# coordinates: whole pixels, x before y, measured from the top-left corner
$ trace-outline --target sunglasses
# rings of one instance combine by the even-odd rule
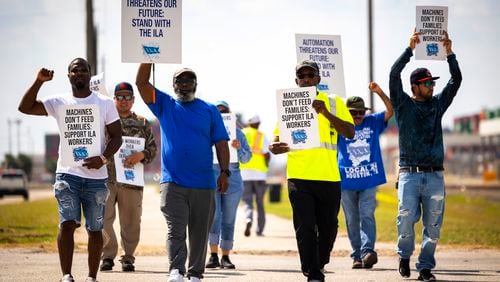
[[[434,87],[436,83],[434,82],[436,81],[430,80],[424,82],[421,84],[424,84],[427,88]]]
[[[174,83],[177,84],[194,84],[196,80],[192,78],[175,78]]]
[[[315,78],[317,75],[314,73],[307,73],[303,74],[298,74],[297,77],[299,79],[303,79],[307,77],[308,78]]]
[[[361,116],[365,115],[366,111],[367,110],[349,110],[349,112],[350,112],[352,116]]]
[[[131,95],[115,95],[115,99],[119,101],[124,101],[122,100],[129,101],[130,101],[135,97]]]

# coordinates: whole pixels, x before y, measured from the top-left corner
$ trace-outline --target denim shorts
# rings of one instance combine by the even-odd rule
[[[103,229],[103,220],[106,201],[109,194],[107,186],[107,179],[91,179],[63,173],[57,173],[54,188],[55,198],[57,199],[59,212],[59,225],[67,221],[76,221],[77,227],[81,226],[81,210],[83,209],[86,229],[90,231],[99,231]]]

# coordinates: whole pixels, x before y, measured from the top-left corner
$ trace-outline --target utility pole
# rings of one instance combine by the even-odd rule
[[[21,119],[15,119],[14,122],[17,126],[17,154],[18,156],[21,152],[20,141],[20,125],[22,121]]]
[[[86,38],[87,56],[87,60],[91,66],[91,75],[95,75],[97,72],[97,41],[96,28],[94,24],[93,7],[93,0],[86,0]]]
[[[10,155],[13,155],[12,148],[12,122],[14,122],[10,119],[7,119],[8,127],[8,150]]]
[[[369,82],[373,81],[373,42],[372,29],[373,25],[372,20],[373,22],[372,13],[372,0],[367,0],[368,8],[368,50],[369,72]],[[370,105],[372,112],[375,112],[374,97],[373,93],[369,90],[369,97]]]

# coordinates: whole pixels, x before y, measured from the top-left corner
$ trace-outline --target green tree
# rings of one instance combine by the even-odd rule
[[[19,168],[25,171],[26,175],[27,175],[29,180],[31,180],[31,175],[33,167],[33,163],[32,158],[27,155],[23,154],[19,154],[17,158],[17,160],[18,168]]]

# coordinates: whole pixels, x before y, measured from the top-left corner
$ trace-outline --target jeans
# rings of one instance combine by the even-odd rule
[[[329,262],[332,249],[337,236],[338,226],[338,214],[340,207],[340,201],[341,195],[340,186],[340,182],[321,181],[294,179],[288,179],[288,191],[293,213],[293,221],[301,264],[301,269],[304,275],[310,280],[315,280],[324,281],[324,275],[320,270]]]
[[[354,260],[360,260],[369,253],[375,253],[374,249],[376,238],[376,225],[374,213],[376,206],[376,187],[358,191],[350,190],[342,190],[342,194],[341,201],[346,220],[347,230],[352,249],[351,258]]]
[[[209,245],[215,245],[219,244],[219,238],[220,240],[220,248],[223,250],[233,250],[234,232],[237,208],[243,191],[241,190],[235,192],[227,194],[215,193],[215,211],[214,220],[209,235]]]
[[[398,195],[399,200],[397,221],[398,235],[398,253],[401,258],[409,259],[413,252],[415,244],[414,229],[414,224],[419,221],[421,214],[423,223],[423,235],[420,254],[416,266],[417,270],[428,269],[433,269],[436,263],[434,255],[437,243],[440,236],[440,229],[442,225],[445,205],[445,196],[443,171],[437,172],[414,173],[404,172],[399,174]]]
[[[58,203],[59,215],[59,225],[67,221],[75,221],[78,227],[81,225],[81,209],[83,209],[86,229],[90,231],[101,231],[103,228],[103,222],[106,200],[109,194],[106,183],[107,179],[91,179],[63,173],[57,173],[54,187],[54,192]]]

